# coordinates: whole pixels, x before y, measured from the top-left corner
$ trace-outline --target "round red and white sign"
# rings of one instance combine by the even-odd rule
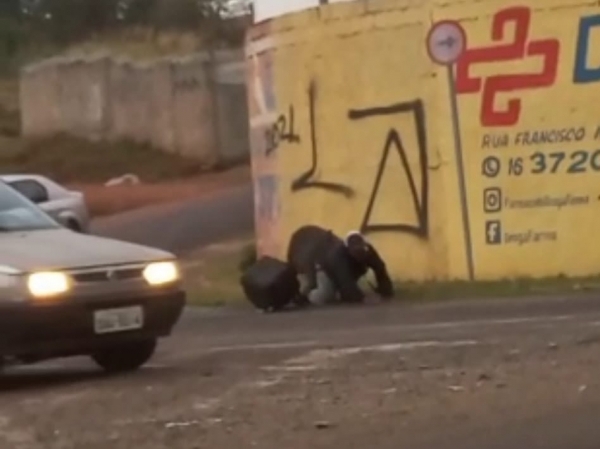
[[[466,35],[462,26],[457,21],[441,21],[434,24],[428,33],[427,42],[427,47],[430,58],[436,63],[442,65],[450,65],[455,63],[463,53],[466,47]]]

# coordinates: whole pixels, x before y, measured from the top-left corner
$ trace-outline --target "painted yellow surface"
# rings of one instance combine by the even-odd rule
[[[595,137],[600,121],[596,112],[600,97],[600,80],[574,81],[581,18],[600,15],[599,6],[577,6],[578,1],[556,0],[511,2],[503,1],[379,1],[339,3],[275,19],[252,33],[248,41],[253,166],[257,196],[257,226],[261,251],[284,257],[290,235],[300,226],[309,223],[323,225],[342,235],[364,225],[369,238],[381,252],[395,278],[415,280],[469,278],[468,255],[472,256],[474,278],[481,279],[521,276],[584,275],[600,272],[600,244],[593,234],[600,220],[600,135]],[[466,31],[468,52],[481,47],[490,60],[472,64],[468,74],[481,82],[480,92],[463,92],[457,70],[432,63],[425,44],[433,21],[457,20]],[[493,23],[508,9],[517,7],[529,10],[528,29],[519,55],[507,61],[495,61],[493,47],[515,43],[515,21],[498,25],[498,41],[492,38]],[[566,133],[573,128],[581,139],[570,143],[534,141],[534,132],[556,130]],[[545,85],[516,88],[501,75],[546,73]],[[600,26],[590,28],[587,69],[600,68]],[[471,247],[465,239],[459,181],[461,168],[465,177],[467,201],[466,205]],[[511,102],[519,102],[518,118],[501,126],[492,123]],[[492,90],[494,83],[506,88],[496,95],[486,119],[482,111],[484,89]],[[394,145],[382,163],[387,139],[398,135],[406,156],[406,167]],[[294,182],[312,167],[314,150],[317,165],[306,187],[293,189]],[[489,156],[500,162],[499,174],[490,177],[483,174]],[[451,96],[456,95],[459,129],[456,136],[452,115]],[[547,58],[558,44],[555,76]],[[274,100],[270,108],[257,106],[269,94]],[[456,158],[458,136],[464,164],[460,168]],[[384,166],[378,191],[373,194],[379,168]],[[425,145],[419,141],[419,126],[424,127]],[[424,172],[420,148],[426,150],[427,160]],[[319,183],[334,184],[344,189],[338,192]],[[365,223],[371,197],[375,197],[370,215]],[[451,91],[450,71],[458,92]],[[397,107],[393,114],[381,108]],[[423,108],[423,117],[417,113],[419,103]],[[427,214],[417,212],[422,205]],[[500,194],[501,202],[493,201]]]
[[[495,107],[503,110],[511,99],[519,99],[521,103],[520,118],[514,125],[496,128],[482,127],[479,120],[482,95],[477,93],[459,95],[459,106],[473,245],[476,278],[491,278],[525,276],[582,275],[595,274],[600,271],[600,246],[594,232],[600,219],[600,206],[598,184],[600,172],[592,166],[593,156],[600,146],[595,134],[600,121],[592,110],[600,99],[600,83],[574,84],[574,69],[580,18],[600,14],[599,7],[569,7],[569,2],[555,2],[532,12],[528,41],[555,41],[559,46],[556,79],[552,86],[498,94]],[[492,15],[510,3],[491,2],[480,6],[457,7],[444,11],[447,16],[459,18],[475,14],[479,19],[465,24],[469,39],[469,47],[492,46],[491,33]],[[543,56],[525,56],[522,60],[506,63],[483,63],[473,66],[472,72],[483,79],[500,74],[543,72]],[[535,142],[533,132],[571,129],[585,129],[585,137],[575,142]],[[501,173],[495,178],[482,177],[482,163],[487,156],[496,156],[501,162]],[[497,245],[486,244],[486,224],[494,220],[501,224],[502,242]],[[495,213],[486,213],[483,206],[485,189],[491,195],[502,194],[502,211]],[[499,140],[508,139],[508,144],[494,149],[482,148],[485,136],[494,134]],[[590,56],[598,52],[600,36],[598,27],[590,37]],[[588,60],[588,67],[599,67],[598,57]],[[524,170],[519,177],[516,165],[521,157]],[[576,167],[576,162],[584,157],[586,163]],[[530,7],[540,3],[529,2]],[[510,39],[514,33],[507,32]],[[510,175],[511,158],[513,169]]]

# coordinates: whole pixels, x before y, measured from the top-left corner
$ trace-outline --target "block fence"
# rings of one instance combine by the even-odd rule
[[[217,162],[234,162],[249,158],[248,113],[243,53],[239,52],[218,52],[212,57],[208,54],[198,54],[185,58],[170,58],[140,63],[125,59],[116,59],[107,54],[83,58],[71,57],[54,58],[24,67],[20,79],[20,99],[24,136],[35,137],[62,132],[66,132],[92,139],[110,139],[127,138],[142,142],[148,142],[164,150],[197,158],[211,165]]]

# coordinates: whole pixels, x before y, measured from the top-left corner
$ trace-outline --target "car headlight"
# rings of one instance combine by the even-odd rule
[[[144,270],[143,275],[144,279],[152,286],[159,286],[175,282],[179,279],[179,271],[175,262],[157,262],[149,264]]]
[[[47,298],[56,296],[66,292],[71,288],[68,276],[60,272],[37,272],[29,275],[27,279],[27,286],[31,295],[37,298]]]

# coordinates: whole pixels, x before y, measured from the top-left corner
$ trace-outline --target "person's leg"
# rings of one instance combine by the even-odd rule
[[[310,279],[308,275],[301,273],[299,275],[298,273],[298,278],[300,286],[299,287],[299,291],[300,295],[305,296],[307,296],[309,293],[314,287],[314,286]]]
[[[335,301],[336,297],[336,289],[334,284],[324,270],[318,270],[317,275],[317,287],[309,292],[307,296],[311,304],[318,305],[324,305],[329,304]]]
[[[309,275],[301,273],[297,273],[297,278],[299,283],[299,287],[298,292],[291,302],[296,306],[302,308],[310,306],[310,302],[308,298],[308,295],[315,286],[316,281],[311,279]]]
[[[335,282],[336,287],[339,298],[342,303],[362,303],[365,297],[364,293],[359,286],[355,278],[355,276],[347,260],[341,258],[329,266],[330,279]]]

